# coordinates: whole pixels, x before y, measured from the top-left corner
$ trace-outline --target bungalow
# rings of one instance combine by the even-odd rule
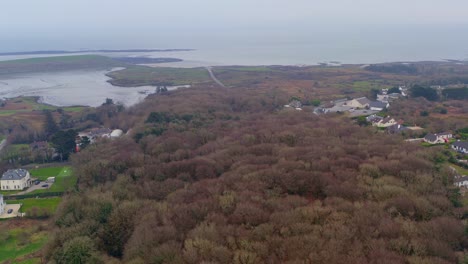
[[[4,199],[3,200],[3,196],[4,195],[0,194],[0,215],[3,214],[5,206]]]
[[[372,123],[372,124],[377,123],[383,120],[383,117],[375,115],[371,115],[367,117],[366,116],[366,121]]]
[[[468,154],[468,142],[466,141],[458,141],[454,143],[453,142],[452,147],[453,149],[461,153],[463,153]]]
[[[362,98],[358,98],[350,100],[346,102],[346,105],[351,107],[360,109],[364,108],[368,108],[371,102],[368,98],[364,97],[360,97]]]
[[[22,190],[31,186],[32,184],[30,174],[27,170],[23,169],[10,169],[4,173],[0,179],[0,182],[1,190]]]
[[[431,144],[448,143],[449,139],[450,139],[454,136],[450,133],[441,133],[437,134],[429,134],[424,137],[424,141]]]
[[[386,129],[389,134],[398,134],[403,132],[410,129],[408,129],[408,128],[404,126],[399,124],[395,124],[395,125],[390,126]]]
[[[458,187],[466,187],[464,188],[468,187],[468,176],[463,176],[458,178],[457,177],[454,181],[454,184]]]
[[[369,105],[370,109],[370,110],[377,111],[382,111],[387,108],[389,107],[389,103],[387,103],[379,101],[371,101]]]
[[[391,126],[397,124],[396,120],[395,119],[390,117],[385,117],[387,118],[384,118],[378,122],[377,123],[373,123],[373,126],[376,126],[382,128],[390,127]]]
[[[389,101],[389,96],[385,94],[379,94],[378,93],[377,98],[376,100],[381,102],[388,103]]]

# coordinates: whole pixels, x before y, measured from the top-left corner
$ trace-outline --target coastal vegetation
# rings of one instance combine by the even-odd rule
[[[7,76],[15,74],[20,74],[38,72],[51,72],[75,70],[104,69],[110,69],[116,67],[126,66],[128,64],[104,56],[94,55],[79,55],[75,56],[62,56],[38,58],[23,59],[8,61],[0,61],[0,76]]]
[[[229,263],[290,263],[304,261],[335,263],[373,263],[384,259],[394,263],[405,262],[427,262],[450,263],[458,261],[459,254],[468,243],[460,215],[463,211],[450,171],[441,163],[436,149],[402,143],[398,137],[376,133],[339,116],[318,117],[309,113],[280,110],[288,97],[280,90],[228,89],[200,87],[152,97],[118,117],[133,123],[132,137],[119,140],[102,142],[72,156],[72,162],[79,179],[79,192],[68,195],[58,209],[54,219],[58,230],[47,248],[47,258],[61,264],[76,253],[73,249],[86,245],[82,260],[149,263],[155,260],[160,263],[197,263],[206,262]]]
[[[145,86],[149,85],[158,86],[167,86],[186,85],[195,84],[210,83],[211,81],[210,77],[206,69],[202,68],[173,68],[157,67],[133,66],[125,69],[108,73],[107,76],[112,78],[109,82],[114,85],[127,87],[138,86]]]

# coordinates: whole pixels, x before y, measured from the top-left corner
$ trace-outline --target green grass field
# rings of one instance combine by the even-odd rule
[[[254,72],[271,72],[278,71],[274,69],[266,66],[241,66],[243,67],[230,66],[226,67],[224,66],[222,67],[216,67],[213,69],[215,73],[217,69],[221,70],[234,71]]]
[[[134,86],[157,85],[187,85],[195,83],[210,82],[211,79],[207,70],[203,68],[171,68],[134,66],[123,70],[112,72],[106,75],[112,78],[111,83],[118,86]]]
[[[77,177],[73,175],[71,167],[66,166],[64,167],[53,167],[37,169],[30,170],[32,177],[33,177],[43,181],[50,177],[56,177],[55,181],[49,189],[37,190],[30,193],[31,194],[43,193],[52,192],[63,192],[68,190],[76,185],[77,181]]]
[[[464,175],[468,175],[468,169],[466,169],[462,167],[452,164],[449,165],[454,168],[459,174]]]
[[[54,72],[70,70],[87,69],[108,69],[114,67],[119,67],[126,66],[127,64],[104,56],[94,55],[72,55],[68,56],[64,56],[46,57],[25,59],[6,61],[0,61],[0,74],[8,75],[9,74],[27,73],[36,72]]]
[[[30,229],[16,228],[18,229],[6,230],[0,230],[0,263],[8,261],[15,261],[11,263],[37,263],[37,258],[31,258],[25,257],[28,255],[38,251],[42,248],[47,241],[47,232],[35,232],[35,230]],[[21,261],[17,262],[15,260]]]
[[[18,200],[7,200],[8,205],[9,204],[14,204],[21,203],[22,205],[20,211],[22,212],[26,212],[34,207],[36,207],[40,209],[46,209],[52,213],[56,210],[61,201],[61,197],[53,197],[51,198],[33,198]]]
[[[14,263],[16,264],[39,264],[41,263],[41,259],[39,258],[29,258],[31,259],[27,259],[20,261]]]

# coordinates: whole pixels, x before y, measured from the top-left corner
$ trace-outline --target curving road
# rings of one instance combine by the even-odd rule
[[[210,76],[214,82],[218,84],[220,86],[224,88],[226,88],[226,86],[218,79],[217,79],[212,70],[212,67],[206,67],[207,71],[209,72]]]

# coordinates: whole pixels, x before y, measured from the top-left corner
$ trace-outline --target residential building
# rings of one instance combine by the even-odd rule
[[[468,186],[468,176],[461,176],[463,177],[459,177],[454,180],[454,184],[458,187],[463,187],[467,188]]]
[[[371,115],[367,117],[366,116],[366,121],[372,123],[372,124],[377,123],[383,120],[383,117],[375,115]]]
[[[347,106],[360,109],[364,108],[368,108],[371,102],[368,98],[364,97],[360,97],[362,98],[358,98],[350,100],[345,103]]]
[[[386,94],[378,94],[377,97],[377,101],[384,102],[384,103],[388,103],[389,101],[389,96]]]
[[[428,134],[424,137],[424,141],[428,143],[433,144],[448,143],[449,141],[453,136],[451,133],[441,133],[437,134]]]
[[[466,141],[458,141],[454,143],[453,142],[452,147],[453,149],[461,153],[468,154],[468,142]]]
[[[404,126],[399,124],[394,124],[396,125],[392,125],[388,127],[386,128],[388,129],[386,129],[388,133],[393,134],[398,134],[403,132],[409,130],[408,128]]]
[[[390,117],[385,117],[387,118],[384,118],[380,121],[376,123],[373,123],[373,126],[376,126],[382,128],[386,128],[391,126],[397,124],[396,120],[395,119]]]
[[[3,197],[2,193],[1,195],[0,193],[0,215],[3,214],[5,207],[5,203]]]
[[[23,169],[10,169],[4,173],[0,179],[0,182],[1,190],[22,190],[31,186],[32,184],[30,174],[27,170]]]
[[[289,103],[289,107],[296,108],[300,108],[302,107],[302,103],[298,100],[293,100]]]
[[[377,111],[382,111],[387,108],[389,107],[389,103],[378,101],[371,101],[369,105],[370,110]]]

